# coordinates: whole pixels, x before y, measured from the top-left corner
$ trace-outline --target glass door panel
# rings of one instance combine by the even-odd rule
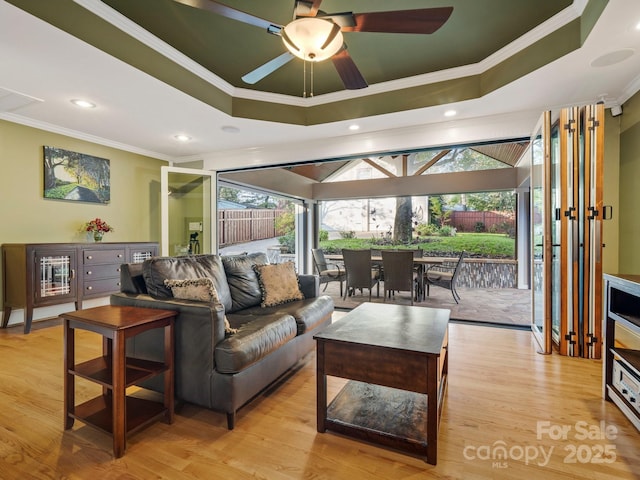
[[[581,115],[583,119],[584,155],[584,206],[586,219],[584,245],[584,265],[583,282],[585,290],[590,293],[584,295],[583,302],[584,319],[582,333],[582,349],[581,356],[589,358],[601,358],[602,338],[602,306],[603,302],[602,269],[602,247],[603,191],[604,117],[604,104],[588,105],[581,110]]]
[[[48,250],[46,254],[36,252],[35,259],[36,264],[37,286],[35,293],[35,297],[36,303],[45,304],[52,299],[68,298],[73,302],[76,296],[75,265],[75,252],[62,250],[58,251],[54,251]]]
[[[544,112],[531,138],[531,238],[533,267],[531,283],[532,287],[532,331],[540,349],[540,353],[551,353],[552,344],[551,339],[551,297],[550,293],[551,277],[550,259],[551,253],[551,244],[550,211],[551,207],[550,196],[546,194],[550,191],[550,139],[551,117],[550,112]]]
[[[560,354],[572,356],[577,354],[575,333],[577,330],[579,287],[577,283],[579,264],[579,241],[578,243],[580,210],[576,207],[580,189],[578,178],[579,153],[578,112],[577,108],[561,109],[560,116],[559,154],[560,153],[559,165],[558,188],[561,192],[559,201],[558,224],[560,231],[558,238],[559,261],[558,265],[560,280],[553,288],[557,293],[559,316],[557,320],[559,327],[559,335],[556,341]]]
[[[215,234],[216,224],[213,220],[215,213],[215,172],[175,167],[162,167],[161,174],[162,216],[162,255],[169,256],[209,253],[214,253],[216,247]]]
[[[550,181],[551,189],[551,210],[553,217],[550,222],[552,242],[551,248],[552,252],[551,265],[551,332],[552,340],[555,345],[559,344],[562,335],[561,326],[561,299],[560,288],[562,275],[561,274],[561,240],[562,202],[562,184],[561,163],[559,131],[559,123],[555,122],[551,131],[551,144],[550,157],[551,167],[550,171],[551,175]]]

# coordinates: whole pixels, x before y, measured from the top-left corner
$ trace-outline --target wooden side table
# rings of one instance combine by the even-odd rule
[[[119,459],[125,452],[127,435],[163,416],[169,424],[174,421],[174,329],[175,311],[135,307],[110,305],[71,312],[60,315],[64,322],[64,384],[65,430],[72,428],[75,418],[112,435],[114,456]],[[164,362],[148,361],[126,357],[125,347],[127,339],[154,328],[164,328]],[[103,356],[75,364],[75,329],[87,330],[103,335]],[[126,395],[126,388],[160,374],[164,374],[164,399],[161,403]],[[104,394],[79,405],[75,405],[75,376],[81,377],[102,385]]]

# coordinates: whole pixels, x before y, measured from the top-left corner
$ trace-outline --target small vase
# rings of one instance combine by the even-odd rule
[[[103,238],[104,232],[103,232],[95,231],[97,232],[93,232],[94,241],[97,242],[101,242]]]

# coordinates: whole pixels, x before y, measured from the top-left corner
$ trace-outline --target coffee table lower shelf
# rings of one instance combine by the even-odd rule
[[[423,456],[427,455],[427,395],[352,380],[347,383],[327,408],[326,429],[352,437],[406,452]]]

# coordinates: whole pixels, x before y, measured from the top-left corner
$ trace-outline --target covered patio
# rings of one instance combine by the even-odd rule
[[[422,302],[415,303],[415,305],[436,308],[445,308],[451,310],[451,319],[466,322],[522,328],[528,328],[531,324],[531,290],[527,289],[507,288],[480,288],[458,287],[458,291],[461,297],[460,303],[456,304],[449,290],[437,287],[431,287],[429,296]],[[333,298],[336,309],[345,311],[353,309],[361,303],[368,300],[368,293],[362,296],[359,291],[353,296],[342,299],[338,282],[331,282],[320,287],[322,293],[329,295]],[[268,248],[277,245],[277,238],[240,244],[220,249],[219,253],[224,255],[261,251],[268,253]],[[397,292],[394,298],[386,301],[407,305],[411,304],[408,292]],[[375,297],[375,286],[371,302],[384,303],[382,288],[380,297]]]

